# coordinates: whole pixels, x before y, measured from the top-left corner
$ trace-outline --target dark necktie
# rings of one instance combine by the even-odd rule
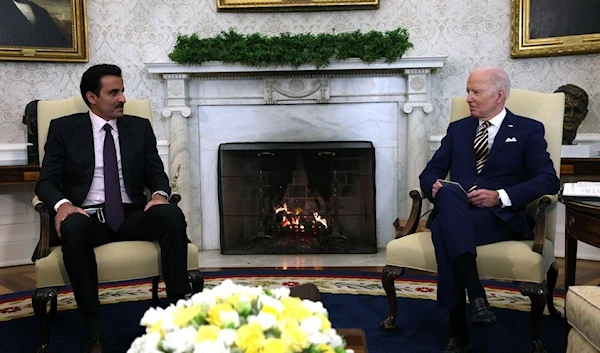
[[[116,232],[124,220],[124,215],[120,187],[117,159],[115,145],[111,132],[111,126],[108,123],[102,128],[106,131],[103,150],[105,200],[105,216],[107,225]]]
[[[474,149],[476,160],[476,166],[477,174],[480,174],[484,166],[486,161],[489,154],[488,139],[488,130],[487,130],[490,125],[489,121],[486,121],[481,124],[479,131],[478,131],[474,140]],[[476,183],[467,191],[470,192],[478,188]]]
[[[481,125],[479,130],[476,135],[474,142],[474,148],[476,159],[476,164],[477,174],[480,174],[484,166],[486,161],[489,154],[488,139],[488,128],[490,124],[488,121],[484,121]]]

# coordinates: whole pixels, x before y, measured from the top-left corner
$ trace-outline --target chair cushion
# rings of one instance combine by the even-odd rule
[[[99,283],[128,280],[155,276],[161,274],[160,247],[157,242],[137,241],[111,242],[94,249],[98,266],[98,277]],[[35,268],[36,288],[62,286],[70,283],[63,261],[63,254],[60,246],[52,248],[49,255],[36,261]],[[193,270],[198,269],[198,249],[194,244],[188,243],[187,270]]]
[[[594,286],[570,286],[567,292],[566,301],[566,305],[567,321],[579,335],[598,351],[600,351],[600,287]],[[569,346],[571,343],[571,338],[569,335]]]
[[[568,344],[567,348],[566,353],[596,353],[600,352],[593,346],[576,330],[572,329],[569,333],[568,338]]]
[[[551,241],[546,240],[544,246],[544,257],[532,251],[533,240],[508,241],[485,245],[477,247],[477,259],[478,271],[481,278],[501,280],[540,283],[545,279],[547,271],[554,261],[554,247]],[[386,251],[386,264],[399,267],[403,267],[430,272],[437,272],[437,264],[430,231],[411,234],[394,240],[388,243]]]

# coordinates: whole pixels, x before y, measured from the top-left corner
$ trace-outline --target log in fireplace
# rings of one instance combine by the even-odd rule
[[[348,142],[309,142],[287,143],[282,142],[256,143],[227,143],[219,145],[218,172],[218,183],[220,226],[220,241],[222,254],[330,253],[377,253],[375,202],[375,150],[371,142],[352,141]]]

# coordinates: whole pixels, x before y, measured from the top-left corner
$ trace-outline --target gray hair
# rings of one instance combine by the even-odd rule
[[[470,74],[476,73],[489,72],[491,75],[491,84],[495,91],[498,91],[501,87],[505,92],[505,102],[509,98],[510,94],[511,85],[510,80],[507,73],[502,68],[495,66],[482,66],[473,70]]]

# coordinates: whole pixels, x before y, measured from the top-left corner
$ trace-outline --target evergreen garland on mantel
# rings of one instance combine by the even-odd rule
[[[386,32],[371,31],[367,33],[356,32],[333,34],[302,34],[292,35],[287,32],[275,37],[265,36],[257,33],[246,35],[239,34],[233,30],[222,32],[213,38],[199,38],[196,34],[188,35],[179,35],[175,46],[169,57],[172,61],[182,64],[194,65],[209,61],[220,61],[226,63],[238,63],[255,67],[278,66],[289,66],[296,68],[304,64],[309,64],[319,68],[327,66],[331,60],[343,60],[351,58],[358,58],[367,63],[371,63],[383,59],[387,62],[393,62],[401,58],[406,51],[414,46],[409,41],[406,29],[400,28]]]

